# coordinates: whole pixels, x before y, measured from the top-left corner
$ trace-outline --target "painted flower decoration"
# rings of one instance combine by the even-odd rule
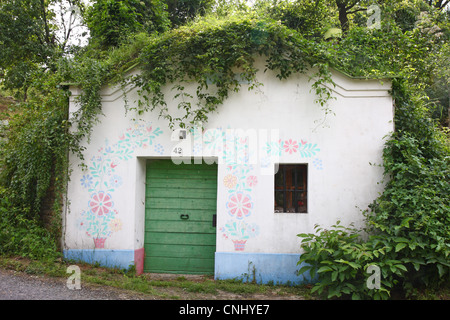
[[[202,154],[202,144],[198,142],[195,142],[193,146],[193,153],[196,155]]]
[[[111,175],[109,182],[111,187],[113,188],[117,188],[122,185],[122,179],[121,177],[117,175],[113,175],[112,177]]]
[[[238,219],[242,219],[245,215],[245,217],[249,216],[251,212],[249,211],[253,208],[253,204],[251,201],[251,197],[248,195],[241,193],[243,192],[239,192],[231,195],[230,194],[229,200],[226,204],[227,210],[228,208],[228,212],[231,216],[235,216]]]
[[[281,154],[283,142],[282,144],[281,140],[277,142],[274,142],[266,143],[266,152],[268,156],[280,156]]]
[[[109,225],[112,231],[115,232],[116,232],[122,229],[122,222],[121,220],[116,218],[111,221]]]
[[[86,188],[90,188],[92,186],[93,182],[93,178],[89,175],[83,175],[83,178],[80,180],[83,187]]]
[[[237,183],[237,177],[235,175],[229,174],[225,176],[223,181],[225,186],[230,189],[235,187]]]
[[[252,224],[247,226],[247,232],[250,238],[255,237],[259,234],[259,226],[255,224]]]
[[[91,199],[90,201],[89,199],[89,206],[94,214],[96,214],[100,216],[108,214],[113,206],[113,203],[110,194],[106,194],[105,192],[101,191],[100,192],[92,194]]]
[[[203,139],[205,146],[206,149],[211,151],[220,152],[222,151],[223,147],[224,131],[223,133],[222,129],[218,128],[218,129],[207,130],[204,135]]]
[[[313,165],[314,165],[316,169],[320,170],[324,169],[323,168],[322,160],[317,158],[316,157],[313,161]]]
[[[257,177],[258,176],[254,176],[252,175],[247,177],[247,184],[249,187],[253,187],[256,186],[257,182],[258,182]]]
[[[284,151],[290,154],[297,152],[298,148],[298,144],[297,141],[290,139],[288,140],[286,140],[283,145]]]
[[[154,148],[155,152],[161,155],[164,153],[164,148],[161,144],[157,143],[159,144],[156,144]]]

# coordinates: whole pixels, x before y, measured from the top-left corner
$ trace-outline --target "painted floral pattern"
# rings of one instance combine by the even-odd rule
[[[246,178],[247,185],[250,187],[255,187],[257,185],[258,181],[257,176],[251,175]]]
[[[226,204],[227,209],[229,214],[232,216],[236,217],[238,219],[242,219],[245,217],[249,216],[251,214],[251,210],[253,206],[250,195],[242,193],[243,192],[237,192],[239,193],[231,194],[227,203]]]
[[[235,175],[231,174],[227,174],[224,178],[223,180],[225,187],[229,188],[227,189],[232,189],[236,186],[237,182],[237,177]]]
[[[116,232],[122,229],[122,221],[119,219],[116,218],[114,219],[109,223],[110,227],[113,232]]]
[[[88,236],[93,238],[96,248],[103,248],[107,239],[115,232],[119,232],[123,227],[123,223],[113,201],[115,193],[124,185],[124,179],[120,176],[118,169],[122,163],[132,159],[137,148],[146,148],[158,155],[163,155],[165,150],[163,145],[154,141],[164,132],[150,123],[136,122],[120,134],[114,144],[106,139],[104,144],[90,160],[87,171],[80,180],[81,185],[89,194],[86,210],[82,211],[81,216],[77,223],[79,227],[85,230]],[[215,130],[202,131],[202,141],[198,141],[194,135],[193,154],[199,154],[203,153],[218,156],[220,163],[225,164],[225,172],[222,182],[228,194],[228,198],[225,204],[225,208],[230,218],[220,229],[224,238],[232,241],[236,251],[244,251],[248,241],[258,236],[260,232],[259,225],[251,220],[257,216],[254,200],[254,193],[259,184],[256,172],[257,166],[250,161],[253,155],[249,145],[249,138],[234,137],[221,128]],[[265,145],[266,155],[259,159],[261,167],[272,165],[271,157],[285,155],[289,157],[311,158],[316,156],[320,150],[316,144],[310,143],[302,139],[288,138],[270,142]],[[311,164],[318,170],[322,170],[322,160],[315,157]],[[266,160],[263,164],[262,158]]]
[[[118,217],[119,213],[114,207],[113,195],[123,184],[123,178],[116,172],[121,163],[131,160],[137,148],[147,148],[154,145],[154,152],[158,154],[163,154],[165,148],[160,144],[153,144],[154,140],[163,133],[160,129],[152,126],[151,123],[147,123],[136,121],[133,125],[128,128],[120,135],[115,143],[111,144],[107,138],[105,141],[105,145],[99,149],[97,154],[91,158],[88,167],[89,173],[85,174],[80,180],[81,186],[89,191],[90,197],[88,201],[87,209],[82,211],[81,216],[77,223],[80,228],[85,230],[87,236],[92,237],[96,248],[103,248],[107,239],[113,232],[117,232],[121,230],[123,226],[122,220]]]
[[[280,156],[284,153],[290,155],[298,154],[302,158],[309,158],[314,156],[321,150],[317,146],[317,144],[308,143],[307,141],[300,139],[300,141],[292,139],[288,139],[286,140],[279,140],[279,143],[274,142],[266,143],[266,148],[265,146],[267,156]]]
[[[234,246],[234,251],[244,251],[248,241],[258,236],[260,232],[259,224],[251,223],[248,218],[256,212],[252,198],[252,194],[258,186],[258,176],[254,174],[255,166],[251,164],[250,160],[252,155],[249,146],[249,142],[247,138],[234,138],[224,134],[222,130],[222,135],[215,131],[215,145],[220,144],[217,140],[222,138],[223,151],[220,155],[226,166],[226,173],[223,179],[223,183],[229,193],[229,197],[226,203],[226,209],[229,215],[233,219],[227,221],[224,226],[220,229],[224,238],[232,241]],[[268,142],[265,146],[265,151],[259,159],[261,168],[267,168],[274,163],[274,158],[279,159],[283,154],[292,157],[309,158],[315,156],[320,150],[316,144],[310,143],[302,139],[289,138],[289,139]],[[318,170],[322,170],[322,161],[315,158],[312,165]],[[233,142],[228,145],[229,141]]]
[[[318,158],[314,158],[316,159],[313,159],[313,163],[314,167],[318,170],[322,170],[323,168],[323,163],[321,159]]]
[[[259,235],[259,226],[254,223],[248,223],[245,221],[238,221],[228,220],[226,224],[219,230],[222,232],[222,236],[227,239],[231,239],[233,243],[235,251],[244,251],[246,243],[249,239],[253,238]]]
[[[109,213],[113,206],[113,203],[110,194],[106,194],[105,192],[101,191],[100,192],[92,194],[91,199],[90,201],[89,199],[89,207],[92,212],[100,216],[104,215]]]
[[[295,153],[298,151],[299,146],[297,142],[297,141],[291,139],[284,141],[283,147],[284,151],[290,154]]]

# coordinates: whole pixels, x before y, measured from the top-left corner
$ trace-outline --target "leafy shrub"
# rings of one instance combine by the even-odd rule
[[[5,195],[4,191],[0,190],[0,254],[5,255],[16,255],[33,259],[52,259],[56,258],[60,255],[52,234],[40,225],[36,219],[30,219],[26,218],[15,209]]]
[[[392,246],[386,243],[380,238],[374,237],[369,241],[363,241],[360,235],[360,230],[342,226],[339,221],[329,229],[324,229],[316,225],[315,230],[317,234],[298,234],[302,239],[302,247],[304,251],[301,256],[299,264],[306,263],[299,271],[300,274],[309,271],[312,278],[318,276],[318,281],[312,291],[321,294],[325,294],[327,298],[378,299],[389,299],[391,291],[398,282],[397,278],[402,276],[407,269],[401,261],[394,258]],[[370,279],[369,266],[377,266],[380,271],[380,287],[374,289],[368,283]]]

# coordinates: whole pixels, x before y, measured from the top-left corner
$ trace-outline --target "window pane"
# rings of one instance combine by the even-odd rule
[[[303,213],[307,213],[307,165],[279,165],[279,169],[275,176],[275,212]]]
[[[279,192],[275,191],[275,212],[284,212],[284,199],[283,192]]]
[[[280,167],[276,175],[275,176],[275,185],[276,189],[284,189],[284,181],[283,183],[284,176],[283,167],[282,169],[280,165]]]

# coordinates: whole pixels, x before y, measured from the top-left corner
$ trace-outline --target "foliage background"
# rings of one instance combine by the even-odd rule
[[[12,97],[1,101],[0,120],[7,120],[9,124],[0,126],[0,241],[2,253],[54,258],[60,255],[61,209],[67,178],[67,154],[72,151],[83,158],[82,140],[88,137],[101,112],[99,90],[102,85],[132,81],[140,87],[139,112],[156,111],[167,120],[170,126],[188,126],[195,120],[207,121],[209,115],[232,93],[241,90],[236,71],[255,88],[259,86],[253,64],[254,55],[267,56],[267,68],[276,71],[280,79],[318,66],[318,81],[311,83],[319,106],[328,114],[327,103],[331,94],[320,85],[331,81],[328,68],[336,68],[353,76],[377,78],[392,77],[396,130],[384,149],[386,189],[364,214],[367,220],[367,230],[357,230],[337,224],[331,230],[317,229],[315,234],[302,235],[304,253],[300,262],[307,262],[311,267],[299,271],[316,273],[320,281],[314,288],[328,297],[388,298],[398,290],[412,294],[423,286],[440,285],[449,280],[450,152],[448,130],[450,84],[449,12],[445,1],[426,1],[278,0],[260,0],[250,7],[243,1],[182,0],[124,1],[98,0],[89,5],[78,0],[1,0],[0,5],[0,97]],[[168,113],[161,87],[175,82],[174,96],[183,95],[184,102],[178,107],[186,113],[178,119]],[[67,83],[76,83],[85,91],[80,100],[81,108],[70,120],[67,114],[68,98]],[[375,262],[382,268],[382,289],[369,291],[365,283],[367,267]],[[366,8],[375,3],[381,11],[380,28],[368,28],[367,23],[371,16]],[[197,83],[197,97],[187,96],[182,82],[187,78]],[[124,71],[138,63],[143,71],[138,78],[124,79]],[[324,34],[331,28],[341,28],[342,36],[324,40]],[[88,39],[87,46],[76,44],[72,37]],[[89,31],[75,32],[80,25]],[[195,97],[201,101],[200,105],[193,104]],[[212,92],[211,83],[218,89]]]

